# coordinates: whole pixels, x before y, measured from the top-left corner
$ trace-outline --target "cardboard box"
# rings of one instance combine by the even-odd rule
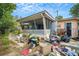
[[[45,43],[41,43],[39,44],[41,47],[41,53],[44,55],[48,55],[51,51],[51,44]]]

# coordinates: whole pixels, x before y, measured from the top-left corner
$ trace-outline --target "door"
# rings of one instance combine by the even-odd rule
[[[70,38],[71,34],[71,23],[66,23],[66,28],[67,34]]]

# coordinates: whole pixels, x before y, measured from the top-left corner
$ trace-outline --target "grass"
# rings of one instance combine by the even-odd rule
[[[0,35],[0,55],[2,55],[9,52],[9,49],[8,51],[9,47],[9,42],[8,35]]]
[[[1,48],[0,49],[0,55],[4,55],[10,52],[11,52],[9,48],[3,47]]]

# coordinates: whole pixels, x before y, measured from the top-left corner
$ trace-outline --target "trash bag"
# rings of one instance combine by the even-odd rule
[[[65,42],[69,42],[70,41],[70,37],[69,37],[66,35],[65,35],[61,37],[61,41]]]
[[[29,40],[28,44],[31,43],[32,43],[32,45],[38,46],[38,42],[36,37],[31,37]]]
[[[29,49],[33,48],[33,43],[30,43],[29,48]]]
[[[65,55],[72,56],[78,56],[78,54],[74,51],[70,50],[67,48],[63,47],[62,49],[61,47],[61,51],[65,53],[67,54]]]
[[[60,40],[58,36],[54,35],[52,36],[50,36],[50,43],[58,43],[59,45],[60,41]]]
[[[64,52],[67,52],[69,50],[66,48],[62,48],[63,53]]]
[[[29,53],[29,49],[25,49],[21,51],[21,55],[27,56]]]
[[[68,51],[67,54],[69,56],[78,56],[76,52],[72,51]]]

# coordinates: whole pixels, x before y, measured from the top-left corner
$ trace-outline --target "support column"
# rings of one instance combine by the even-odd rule
[[[35,29],[37,29],[36,22],[34,19],[34,25]]]
[[[55,30],[57,36],[57,25],[58,27],[57,21],[53,22],[55,23]]]
[[[43,22],[44,34],[44,38],[46,41],[46,34],[47,36],[46,27],[46,20],[43,14],[41,14],[43,18]]]

